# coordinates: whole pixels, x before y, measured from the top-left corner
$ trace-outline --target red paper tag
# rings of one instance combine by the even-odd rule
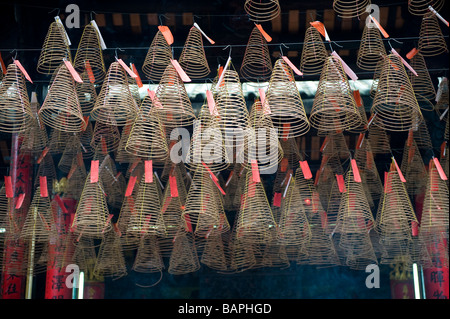
[[[288,138],[290,130],[290,123],[283,123],[283,128],[282,137],[284,141],[285,139],[285,142]]]
[[[388,34],[380,24],[373,16],[369,15],[373,22],[380,31],[385,38],[389,38],[389,35]]]
[[[411,224],[412,236],[416,237],[417,236],[418,236],[419,231],[419,227],[417,226],[419,226],[418,222],[414,221],[413,220]]]
[[[7,72],[7,70],[1,55],[1,51],[0,53],[0,66],[2,70],[2,72],[5,76]]]
[[[229,174],[228,178],[225,184],[225,187],[228,187],[229,184],[233,175],[234,175],[234,171],[231,171]]]
[[[358,139],[357,143],[356,144],[356,149],[360,149],[365,136],[364,133],[360,133]]]
[[[406,56],[408,59],[412,59],[418,52],[417,48],[414,48],[406,54]]]
[[[212,179],[216,186],[222,194],[222,195],[226,195],[225,191],[222,189],[218,182],[218,180],[216,180],[212,178]],[[211,177],[214,175],[210,175]]]
[[[320,152],[323,152],[328,143],[328,141],[329,137],[327,136],[326,136],[320,148]]]
[[[43,197],[48,197],[47,179],[47,177],[45,176],[39,176],[40,184],[40,196]]]
[[[193,232],[193,230],[191,220],[188,214],[184,214],[184,217],[186,226],[186,230],[189,232]]]
[[[95,78],[94,74],[92,70],[92,68],[88,60],[86,60],[85,63],[85,68],[88,75],[89,80],[91,83],[95,83]]]
[[[14,194],[12,186],[11,176],[5,176],[5,185],[6,197],[9,198],[13,198],[14,196]]]
[[[256,183],[257,183],[261,182],[260,177],[258,166],[258,164],[256,160],[251,160],[252,176],[253,181]]]
[[[338,182],[339,191],[342,193],[346,192],[345,183],[343,176],[343,175],[336,174],[337,184]]]
[[[362,98],[361,98],[359,90],[355,90],[354,92],[353,90],[353,96],[355,100],[357,107],[361,107],[363,105],[362,102]]]
[[[178,197],[178,191],[176,177],[174,176],[169,176],[169,182],[171,194],[171,197]]]
[[[134,176],[130,176],[126,191],[125,196],[126,197],[127,197],[131,196],[136,182],[137,177],[135,174]]]
[[[209,168],[202,160],[202,164],[210,174],[213,180],[217,182],[218,180],[218,179]]]
[[[351,162],[352,169],[354,178],[355,183],[356,182],[360,182],[362,181],[361,178],[357,164],[355,159],[352,159]]]
[[[109,214],[109,215],[103,229],[102,228],[102,233],[104,233],[106,231],[107,227],[109,224],[111,220],[114,215],[113,214]]]
[[[433,157],[433,160],[437,170],[438,170],[439,175],[442,180],[446,180],[448,179],[438,159],[439,158]]]
[[[14,64],[16,64],[16,65],[21,71],[25,77],[29,82],[33,83],[29,75],[22,65],[19,60],[14,60]]]
[[[83,83],[82,79],[81,78],[72,65],[69,60],[64,60],[64,62],[67,68],[71,74],[74,80],[79,83]]]
[[[303,76],[303,73],[291,62],[287,56],[282,56],[283,59],[289,66],[294,72],[295,73],[300,76]]]
[[[267,42],[271,42],[272,40],[272,39],[265,31],[260,24],[256,24],[255,22],[255,25],[258,29]]]
[[[47,154],[49,150],[49,147],[45,147],[37,161],[37,164],[40,164],[43,159]]]
[[[58,205],[65,214],[69,213],[68,212],[68,211],[59,195],[58,194],[54,196],[56,197],[54,197]]]
[[[320,213],[321,221],[322,228],[325,229],[328,227],[328,222],[327,213],[325,211],[321,211]]]
[[[281,207],[281,204],[282,194],[278,192],[275,192],[274,195],[273,202],[273,206],[277,207]]]
[[[319,21],[313,21],[315,22],[310,22],[310,25],[317,29],[322,36],[328,41],[330,41],[330,39],[326,31],[325,27],[323,23]]]
[[[137,69],[134,64],[131,64],[132,70],[136,76],[136,78],[135,79],[137,84],[139,88],[142,88],[143,86],[143,84],[138,72]]]
[[[22,193],[18,196],[17,201],[15,207],[16,209],[20,209],[22,206],[24,201],[25,195],[25,193]]]
[[[191,79],[189,77],[182,68],[179,64],[177,60],[171,59],[171,62],[174,67],[179,75],[183,82],[191,82]]]
[[[152,183],[153,181],[153,169],[152,160],[146,160],[145,163],[145,183]]]
[[[301,169],[305,179],[311,179],[313,177],[309,166],[307,161],[299,161]]]
[[[406,180],[403,175],[400,169],[400,168],[397,163],[394,157],[392,157],[393,163],[394,163],[399,176],[401,181],[404,182],[406,182]]]
[[[132,78],[136,78],[138,76],[124,63],[125,62],[121,59],[116,58],[116,59],[119,63]]]
[[[173,36],[170,30],[167,26],[159,25],[161,26],[158,26],[159,31],[163,34],[164,37],[168,44],[168,45],[172,45],[174,41],[174,40]]]
[[[99,160],[92,160],[91,163],[90,180],[91,183],[95,183],[98,182],[99,172]]]

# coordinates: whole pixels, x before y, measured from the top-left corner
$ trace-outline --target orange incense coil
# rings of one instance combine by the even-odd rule
[[[45,242],[49,241],[55,230],[54,226],[54,222],[52,209],[49,196],[43,197],[41,195],[41,189],[38,185],[34,194],[33,199],[28,210],[28,213],[22,228],[20,236],[24,239],[28,241],[35,240],[39,242]]]
[[[13,63],[8,65],[7,72],[0,85],[0,131],[7,133],[19,133],[25,131],[33,117],[24,76],[16,64]]]
[[[230,230],[230,226],[223,207],[223,201],[222,196],[218,188],[215,184],[209,172],[203,167],[199,167],[195,172],[193,178],[192,185],[187,195],[185,207],[180,218],[185,222],[187,228],[191,228],[196,236],[203,238],[208,238],[211,236],[218,236]]]
[[[411,84],[416,95],[420,95],[429,100],[433,100],[436,95],[436,91],[433,84],[429,73],[426,64],[425,60],[422,54],[419,51],[410,61],[411,67],[417,72],[418,76],[414,75],[409,69],[407,71]]]
[[[250,20],[254,21],[257,23],[263,22],[270,21],[278,17],[281,12],[281,8],[278,0],[246,0],[244,4],[244,8],[245,12],[249,15]]]
[[[65,64],[62,64],[56,74],[54,80],[40,109],[39,114],[45,124],[48,126],[61,131],[70,132],[80,132],[85,124],[76,89],[74,79]]]
[[[371,23],[365,26],[362,37],[359,49],[357,56],[357,60],[356,65],[361,69],[371,71],[375,71],[377,65],[383,58],[386,54],[386,50],[379,29]]]
[[[169,157],[169,151],[163,126],[160,120],[160,115],[156,107],[153,105],[150,97],[146,97],[142,103],[138,114],[133,123],[125,147],[125,151],[130,155],[128,156],[140,157],[153,160],[154,164],[162,163]]]
[[[151,273],[158,272],[162,271],[165,267],[164,262],[161,256],[158,243],[158,238],[154,235],[147,235],[140,238],[139,244],[134,262],[132,268],[135,271],[141,273]]]
[[[337,13],[339,17],[344,18],[353,18],[361,16],[366,10],[367,6],[370,5],[371,1],[369,0],[356,0],[358,1],[350,0],[334,0],[333,3],[333,10]]]
[[[174,275],[180,275],[194,272],[200,269],[200,264],[197,252],[195,245],[194,235],[190,232],[185,230],[184,228],[180,227],[177,232],[174,238],[173,249],[170,256],[169,262],[168,273]]]
[[[127,275],[127,269],[124,256],[123,251],[120,244],[120,239],[118,235],[113,231],[108,231],[103,238],[99,248],[98,254],[93,271],[94,276],[101,277],[112,277],[113,279],[117,279]]]
[[[360,126],[362,122],[362,120],[357,108],[348,80],[341,63],[331,55],[327,60],[323,69],[319,82],[309,119],[311,126],[323,132],[351,130]]]
[[[105,124],[117,126],[125,125],[127,122],[134,119],[138,111],[138,107],[130,91],[126,72],[118,62],[112,62],[106,75],[101,89],[98,95],[94,106],[90,114],[93,120]]]
[[[171,63],[169,59],[172,59],[172,52],[169,44],[168,44],[161,31],[158,31],[153,39],[145,58],[142,68],[143,72],[147,78],[155,82],[159,82],[163,74],[167,67]]]
[[[86,70],[86,64],[89,65],[95,80],[94,83],[98,84],[102,82],[105,76],[106,71],[104,62],[103,55],[100,43],[99,35],[95,27],[90,23],[84,27],[83,31],[74,60],[74,68],[80,73],[84,73]],[[89,82],[89,78],[85,79]]]
[[[42,47],[37,65],[37,72],[43,74],[52,74],[60,65],[64,59],[71,61],[71,54],[67,39],[65,33],[64,26],[61,24],[53,21],[50,25]]]
[[[89,114],[92,110],[95,104],[97,97],[97,93],[94,84],[90,82],[87,72],[83,71],[80,75],[83,82],[81,83],[76,82],[76,90],[78,97],[82,113],[85,115]]]
[[[278,135],[287,138],[297,137],[306,134],[310,128],[310,123],[308,120],[301,97],[295,83],[292,69],[288,66],[284,60],[280,58],[275,63],[266,94],[263,109],[270,108],[270,117],[274,126],[278,131]]]
[[[408,3],[408,9],[409,13],[414,14],[412,15],[422,16],[425,14],[430,12],[428,8],[430,6],[431,6],[437,11],[441,10],[445,2],[444,0],[409,0]]]
[[[391,54],[384,60],[383,68],[381,72],[376,93],[373,102],[371,112],[376,113],[377,121],[374,121],[372,125],[382,125],[384,129],[392,131],[408,131],[413,125],[418,118],[423,118],[412,87],[402,62],[398,56]]]
[[[327,51],[323,42],[322,37],[318,30],[315,27],[311,26],[306,29],[303,47],[302,50],[300,66],[300,70],[303,74],[307,75],[311,75],[320,74],[327,59],[329,55]]]
[[[419,52],[425,57],[437,56],[444,53],[448,53],[447,43],[443,35],[440,27],[439,22],[435,14],[431,12],[429,12],[423,15],[419,36],[418,47]]]
[[[242,78],[248,81],[253,81],[257,80],[262,81],[266,81],[269,79],[272,72],[272,65],[269,51],[266,40],[257,27],[255,26],[252,31],[249,39],[247,44],[243,60],[240,70],[240,74]]]
[[[191,79],[196,79],[203,78],[209,75],[210,69],[206,57],[203,45],[203,37],[200,31],[196,26],[192,26],[190,30],[178,61],[182,68]]]
[[[196,118],[188,95],[184,84],[174,66],[170,63],[165,70],[162,76],[156,92],[155,98],[158,102],[158,106],[155,105],[155,109],[159,117],[162,124],[167,129],[192,125]]]

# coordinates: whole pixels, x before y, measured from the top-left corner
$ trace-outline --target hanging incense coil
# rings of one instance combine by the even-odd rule
[[[311,26],[306,29],[303,47],[301,57],[300,67],[300,71],[305,75],[315,75],[321,73],[324,65],[329,55],[327,51],[323,42],[322,37],[318,30],[315,27]]]
[[[438,19],[431,11],[423,15],[419,36],[418,47],[419,52],[425,57],[436,56],[448,52],[447,44],[441,30]]]
[[[229,243],[226,252],[226,257],[229,262],[228,268],[226,273],[230,272],[232,273],[236,273],[251,269],[256,265],[256,260],[255,256],[254,245],[250,245],[247,241],[241,240],[235,232],[234,235]]]
[[[168,65],[172,62],[169,61],[172,59],[172,51],[170,45],[169,45],[161,32],[162,31],[158,31],[153,39],[145,58],[142,68],[143,72],[147,78],[155,82],[159,82]]]
[[[125,148],[129,138],[132,126],[134,122],[131,121],[125,125],[122,129],[121,134],[121,136],[118,147],[115,153],[115,161],[119,163],[131,163],[135,161],[138,157],[137,156],[126,151]]]
[[[47,178],[47,189],[49,194],[52,194],[53,190],[53,182],[57,180],[57,176],[56,169],[52,156],[48,152],[41,160],[39,164],[38,170],[36,174],[34,185],[35,188],[39,186],[40,181],[39,177],[44,176]]]
[[[361,270],[366,269],[368,264],[378,264],[378,260],[376,256],[375,252],[370,236],[368,232],[358,232],[354,233],[346,233],[340,234],[338,240],[339,252],[339,256],[342,261],[342,264],[347,266],[351,269],[357,270]]]
[[[449,194],[447,184],[441,177],[432,159],[430,161],[430,170],[428,176],[422,214],[420,224],[420,233],[422,233],[422,239],[426,239],[427,235],[431,237],[431,234],[444,233],[448,233],[449,225],[449,205],[448,196]],[[432,238],[429,239],[431,243]]]
[[[50,200],[48,196],[44,197],[41,196],[41,189],[42,188],[38,187],[35,192],[31,203],[29,208],[28,213],[21,231],[21,238],[29,241],[34,240],[41,242],[45,242],[49,240],[54,230],[54,222],[52,208],[50,204]]]
[[[159,115],[157,108],[152,105],[151,97],[146,97],[142,103],[138,115],[134,121],[125,146],[125,151],[133,156],[154,160],[155,164],[163,162],[168,158],[169,152],[165,134]]]
[[[197,79],[206,77],[210,73],[210,69],[206,57],[203,45],[203,40],[202,35],[198,28],[194,26],[192,26],[188,34],[187,38],[180,56],[178,60],[179,63],[182,68],[191,79]]]
[[[392,131],[406,131],[410,129],[417,118],[423,118],[410,82],[408,78],[403,64],[398,56],[391,54],[384,60],[383,68],[380,77],[377,90],[374,98],[371,113],[376,113],[377,121],[373,121],[373,125],[378,125],[382,124],[384,129]]]
[[[386,173],[385,176],[383,197],[380,201],[375,222],[375,229],[379,235],[380,242],[383,247],[383,254],[380,262],[385,263],[392,262],[393,259],[400,257],[405,258],[409,263],[411,260],[412,232],[412,225],[417,222],[416,216],[405,187],[400,179],[398,172],[394,170]]]
[[[0,85],[0,131],[7,133],[21,133],[27,129],[33,116],[28,95],[24,76],[16,64],[13,63],[8,65],[7,72]]]
[[[219,271],[223,271],[227,270],[227,262],[225,254],[224,240],[223,240],[222,236],[213,236],[208,238],[204,246],[203,252],[201,256],[200,263],[205,265],[210,268]]]
[[[449,91],[448,82],[447,78],[444,78],[440,81],[438,90],[439,94],[436,98],[437,98],[437,102],[434,109],[440,117],[449,106]],[[445,117],[448,119],[448,116]]]
[[[95,276],[110,277],[117,279],[127,275],[127,270],[125,262],[125,258],[120,243],[120,239],[118,235],[113,231],[108,231],[105,235],[99,248],[98,254],[94,268],[93,272]]]
[[[418,76],[414,75],[409,69],[407,71],[411,84],[416,95],[422,96],[429,100],[433,100],[436,95],[436,91],[427,68],[425,60],[422,54],[418,51],[410,61],[411,67],[417,72]]]
[[[66,142],[71,137],[72,133],[63,131],[60,131],[56,129],[52,129],[49,136],[48,148],[50,154],[55,155],[62,154],[65,148]]]
[[[200,269],[200,263],[198,257],[193,234],[180,227],[176,234],[174,238],[174,244],[172,252],[170,257],[168,271],[169,274],[180,275],[194,272]]]
[[[275,63],[266,94],[263,109],[270,109],[270,115],[273,125],[278,131],[280,137],[288,138],[297,137],[306,134],[310,128],[310,124],[307,117],[301,97],[295,83],[294,77],[291,69],[281,57]]]
[[[245,12],[249,15],[251,21],[255,21],[257,23],[263,22],[270,21],[278,17],[281,12],[281,8],[278,0],[246,0],[244,4],[244,8]]]
[[[360,100],[360,104],[356,103],[357,109],[359,114],[361,118],[361,122],[359,126],[359,127],[354,128],[347,131],[350,133],[360,133],[365,132],[367,131],[369,126],[366,111],[362,97]],[[356,101],[355,92],[357,91],[353,91],[354,96]]]
[[[230,230],[230,226],[224,210],[222,198],[218,188],[214,183],[210,174],[204,167],[199,167],[194,174],[191,186],[187,195],[185,208],[182,213],[181,219],[185,221],[186,227],[192,229],[196,237],[207,238],[211,236],[218,236]]]
[[[52,74],[60,65],[64,59],[71,61],[72,59],[71,54],[63,24],[55,22],[52,22],[50,25],[42,47],[37,65],[37,72],[43,74]]]
[[[171,128],[188,126],[192,124],[196,117],[193,110],[192,105],[183,82],[180,77],[174,66],[170,63],[167,67],[162,76],[156,92],[155,98],[158,102],[156,109],[159,115],[161,122],[165,127],[167,129]]]
[[[77,235],[95,238],[100,238],[111,229],[111,223],[109,217],[109,210],[107,204],[106,194],[104,192],[104,187],[102,182],[100,179],[96,182],[91,183],[91,171],[87,177],[85,183],[75,214],[71,228]]]
[[[94,84],[90,82],[87,72],[83,71],[80,75],[83,82],[81,83],[76,82],[76,89],[81,109],[83,115],[89,114],[92,110],[95,104],[97,98],[97,94],[96,89]]]
[[[405,144],[402,161],[400,167],[401,170],[405,177],[406,181],[405,185],[408,193],[412,196],[424,193],[428,176],[421,154],[419,150],[415,141],[411,141],[408,139]]]
[[[299,161],[304,159],[300,152],[299,147],[295,138],[282,138],[279,140],[283,151],[283,158],[280,163],[280,164],[283,168],[280,167],[281,171],[286,171],[283,166],[287,164],[287,168],[289,168],[295,170],[299,167]]]
[[[386,50],[379,29],[375,26],[373,22],[371,22],[365,26],[362,37],[359,49],[357,56],[357,60],[356,64],[360,69],[370,71],[375,71],[377,65],[383,58],[386,54]]]
[[[92,147],[90,143],[91,143],[93,135],[93,129],[92,122],[87,118],[84,120],[86,121],[86,125],[78,135],[79,136],[80,144],[82,151],[83,159],[91,159],[93,156],[95,151],[93,147]]]
[[[57,166],[59,170],[60,170],[65,173],[69,172],[72,166],[73,158],[75,158],[80,151],[81,153],[81,148],[80,141],[78,135],[74,134],[67,141],[67,143],[63,153]]]
[[[431,6],[437,11],[441,10],[445,2],[444,0],[411,0],[409,1],[408,2],[408,10],[411,14],[419,16],[422,16],[431,11],[428,9],[430,5]]]
[[[164,236],[165,234],[165,229],[163,217],[161,211],[161,198],[156,179],[155,177],[151,183],[147,183],[145,173],[141,179],[136,197],[134,208],[134,212],[130,217],[128,224],[127,233],[140,237],[145,237],[153,235]]]
[[[137,79],[132,77],[127,74],[127,79],[131,95],[135,101],[136,105],[139,106],[141,105],[141,99],[139,89],[140,89],[137,83]]]
[[[279,223],[278,224],[278,242],[282,244],[297,246],[300,251],[305,249],[311,238],[311,231],[299,189],[297,187],[295,178],[292,178],[287,188],[286,193],[285,200],[283,204]]]
[[[147,235],[140,238],[139,246],[137,250],[136,256],[132,268],[133,270],[140,273],[151,273],[158,272],[162,271],[165,267],[164,262],[161,256],[158,243],[158,238],[154,235]]]
[[[104,188],[105,193],[107,194],[107,203],[111,209],[120,209],[123,201],[126,187],[126,182],[125,178],[122,174],[117,171],[116,164],[112,157],[108,155],[105,158],[102,163],[102,169],[99,173],[99,177],[102,181]]]
[[[374,71],[373,79],[372,84],[370,90],[370,96],[372,99],[374,98],[378,88],[378,85],[382,69],[383,69],[384,61],[387,56],[385,54],[380,61],[377,64]]]
[[[369,142],[372,151],[374,155],[379,154],[388,154],[391,152],[390,141],[390,137],[387,133],[385,129],[383,128],[383,124],[380,123],[377,125],[372,124],[369,128],[367,138]],[[375,116],[374,123],[378,121],[378,120]]]
[[[101,150],[105,154],[109,152],[113,152],[117,150],[120,142],[120,133],[117,126],[113,125],[105,124],[100,122],[96,122],[94,128],[93,134],[90,143],[91,147],[95,150]]]
[[[274,127],[270,115],[264,113],[262,105],[260,101],[256,101],[252,106],[249,117],[249,125],[250,129],[246,137],[247,140],[244,147],[244,163],[247,168],[250,169],[252,160],[256,160],[261,174],[275,172],[276,168],[284,156],[283,149],[279,141],[277,131]]]
[[[69,70],[65,65],[61,65],[58,71],[39,112],[39,114],[46,125],[58,130],[68,132],[79,132],[85,124],[75,86],[75,82]]]
[[[84,164],[82,154],[78,153],[76,157],[73,158],[70,170],[67,176],[67,186],[66,190],[64,194],[66,197],[73,198],[77,200],[80,198],[84,185],[87,176],[87,172]]]
[[[238,74],[232,67],[230,62],[230,67],[224,71],[222,82],[218,83],[218,87],[214,85],[215,91],[215,96],[216,108],[219,115],[219,126],[221,131],[224,136],[224,141],[226,145],[233,142],[234,138],[233,134],[237,133],[237,132],[242,134],[236,134],[236,147],[243,146],[245,130],[248,126],[248,117],[249,115]],[[233,158],[228,160],[234,162]]]
[[[358,1],[350,0],[333,0],[333,10],[337,13],[339,17],[344,18],[349,18],[349,19],[361,16],[366,10],[367,6],[371,4],[371,0],[356,0]]]
[[[200,166],[204,165],[201,162],[205,162],[210,170],[214,172],[225,170],[230,164],[227,151],[221,134],[218,117],[211,115],[211,114],[206,103],[201,107],[196,124],[194,125],[192,137],[186,157],[185,162],[186,167],[193,171],[197,170]]]
[[[269,79],[272,72],[272,65],[269,51],[266,40],[261,33],[257,27],[255,26],[252,31],[249,39],[247,44],[243,60],[240,70],[241,77],[248,81],[266,81]]]
[[[37,117],[32,119],[26,129],[22,134],[23,139],[20,146],[20,150],[28,153],[37,154],[41,154],[44,149],[48,146],[48,138],[47,131],[44,124]]]
[[[99,35],[95,27],[90,23],[84,27],[83,31],[74,60],[74,68],[80,73],[84,73],[86,70],[86,64],[88,63],[92,71],[92,75],[94,76],[94,83],[101,83],[105,76],[106,71],[105,66],[103,59],[102,48],[101,50]]]
[[[322,71],[309,119],[311,126],[321,131],[327,132],[332,131],[341,131],[354,129],[361,125],[362,121],[359,113],[346,75],[343,69],[341,62],[336,59],[331,55],[327,60]]]
[[[323,156],[327,156],[331,157],[335,155],[341,159],[345,159],[351,156],[345,137],[342,132],[339,133],[326,135],[322,148],[322,152]]]
[[[290,264],[289,258],[286,246],[276,244],[276,243],[263,245],[257,248],[260,250],[258,256],[257,263],[253,268],[266,267],[270,267],[274,268],[285,269],[289,268]]]
[[[415,141],[419,150],[422,150],[427,151],[431,149],[433,149],[433,145],[427,123],[424,119],[418,119],[416,124],[414,125],[413,129],[411,129],[409,134],[412,134]]]
[[[94,106],[90,114],[93,120],[105,124],[117,126],[125,125],[128,121],[133,120],[137,114],[138,108],[129,89],[128,80],[126,73],[122,66],[117,62],[113,62],[110,66],[104,80],[100,93],[99,93]]]
[[[237,192],[238,187],[241,176],[240,173],[241,169],[246,169],[241,167],[241,163],[233,166],[233,168],[229,170],[228,178],[224,184],[223,188],[226,194],[223,197],[223,203],[225,211],[235,211],[240,208],[236,205],[235,196]]]
[[[235,231],[237,240],[244,241],[248,243],[269,243],[276,239],[276,224],[269,204],[266,195],[264,188],[261,182],[254,182],[252,171],[248,171],[246,177],[245,187],[243,195],[241,199],[241,206],[236,218],[236,229]]]

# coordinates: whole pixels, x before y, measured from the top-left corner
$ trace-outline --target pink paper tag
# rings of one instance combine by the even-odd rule
[[[260,24],[256,24],[255,22],[255,25],[263,36],[267,42],[271,42],[272,41],[272,37],[270,37],[270,35],[265,32],[265,31]]]
[[[346,191],[344,177],[343,179],[343,175],[336,174],[336,177],[339,189],[340,192],[343,193]]]
[[[18,196],[17,201],[15,207],[16,209],[20,209],[22,206],[24,201],[25,195],[25,193],[22,193]]]
[[[189,77],[182,68],[179,64],[177,60],[171,59],[171,62],[174,67],[176,70],[178,74],[183,81],[184,82],[191,82],[191,79]]]
[[[448,179],[439,161],[436,157],[433,157],[433,160],[435,165],[437,169],[441,179],[443,180],[447,180]]]
[[[352,159],[351,162],[352,169],[353,171],[354,181],[357,182],[362,182],[358,167],[355,159]]]
[[[126,191],[125,196],[126,197],[127,197],[131,196],[136,182],[137,176],[130,176]]]
[[[394,163],[399,176],[401,181],[405,183],[406,182],[406,178],[405,180],[404,176],[401,171],[400,168],[397,163],[394,157],[392,157],[392,159]]]
[[[136,78],[138,76],[124,63],[125,62],[121,59],[116,58],[116,59],[119,63],[132,78]]]
[[[82,79],[81,78],[72,65],[69,60],[64,60],[64,62],[67,68],[71,74],[74,80],[79,83],[83,83]]]
[[[213,96],[212,92],[210,90],[206,90],[206,94],[208,107],[211,115],[214,116],[218,116],[218,114],[215,102]]]
[[[310,179],[312,178],[312,174],[309,166],[307,161],[299,161],[301,169],[305,179]]]
[[[392,49],[391,52],[395,55],[399,57],[404,65],[416,76],[418,76],[417,72],[406,62],[407,61],[402,58],[404,57],[402,57],[397,53],[395,49]]]
[[[40,184],[40,196],[43,197],[48,197],[47,179],[47,177],[45,176],[39,176]]]
[[[294,72],[295,73],[300,76],[303,76],[303,73],[289,60],[287,56],[282,56],[283,60],[291,67]]]
[[[226,195],[225,191],[222,189],[218,182],[218,180],[216,180],[212,178],[212,179],[216,186],[218,188],[222,195]],[[212,174],[211,177],[213,176]]]
[[[349,77],[353,80],[357,80],[358,78],[358,77],[342,59],[336,52],[337,51],[333,51],[332,54],[332,55],[340,61],[342,65],[344,70]]]
[[[178,191],[176,177],[174,176],[169,176],[169,182],[171,194],[171,197],[178,197]]]
[[[256,160],[251,160],[252,176],[253,181],[256,183],[257,183],[261,182],[260,177],[258,166],[258,164]]]
[[[99,172],[99,160],[92,160],[91,163],[90,180],[91,184],[92,183],[98,182]]]
[[[189,232],[193,232],[193,228],[192,225],[191,220],[188,214],[184,214],[184,217],[186,226],[186,230]]]
[[[23,66],[20,62],[19,60],[14,60],[14,64],[16,64],[16,65],[21,71],[25,77],[29,82],[33,83],[29,75]]]
[[[145,163],[145,183],[152,183],[153,181],[153,171],[152,160],[146,160]]]

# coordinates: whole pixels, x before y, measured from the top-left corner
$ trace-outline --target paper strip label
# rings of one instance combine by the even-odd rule
[[[137,179],[137,177],[135,174],[133,177],[133,175],[129,177],[129,179],[125,195],[125,197],[127,197],[131,196]]]
[[[351,165],[353,173],[355,183],[356,182],[362,182],[359,170],[357,166],[356,160],[354,159],[351,160]]]
[[[353,80],[357,80],[358,78],[358,77],[342,59],[336,52],[337,51],[333,51],[331,54],[338,59],[341,63],[344,70],[349,77]]]
[[[330,41],[330,39],[327,32],[325,27],[323,23],[319,21],[313,21],[315,22],[310,22],[310,25],[317,29],[326,40],[326,41]]]
[[[103,50],[107,49],[106,45],[104,41],[98,26],[95,20],[91,20],[90,22],[91,24],[96,30],[98,34],[101,48]]]
[[[178,197],[178,191],[176,177],[174,176],[169,176],[169,183],[171,195],[171,197]]]
[[[226,63],[224,68],[222,70],[219,77],[218,81],[216,85],[216,90],[218,90],[221,85],[222,82],[225,74],[225,72],[228,68],[231,61],[231,56],[229,56]],[[220,68],[219,69],[220,71]]]
[[[282,194],[278,192],[276,192],[274,193],[273,206],[277,207],[281,207]]]
[[[92,70],[92,68],[88,60],[86,60],[85,63],[85,68],[88,75],[88,77],[91,84],[95,83],[95,78],[94,74]]]
[[[443,180],[447,180],[448,179],[438,159],[439,158],[433,157],[433,160],[435,165],[437,169],[441,179]]]
[[[54,197],[58,205],[63,212],[67,214],[68,212],[68,211],[62,200],[58,194],[56,195],[54,196],[56,197]]]
[[[25,195],[25,193],[22,193],[18,196],[15,207],[16,209],[20,209],[22,206],[24,201]]]
[[[400,56],[395,49],[392,49],[391,52],[395,55],[399,57],[404,65],[416,76],[418,76],[417,72],[406,62],[406,60],[402,59],[404,58]]]
[[[67,68],[71,74],[74,80],[79,83],[83,83],[82,79],[81,78],[74,68],[73,67],[69,60],[64,59],[64,62]]]
[[[446,24],[447,27],[449,27],[449,22],[442,17],[430,4],[428,7],[428,8],[433,14],[445,24]]]
[[[202,161],[202,164],[210,174],[212,178],[214,181],[218,181],[218,179],[213,173],[207,165]]]
[[[91,162],[90,177],[90,181],[91,183],[95,183],[98,182],[99,172],[99,160],[92,160]]]
[[[389,35],[388,34],[380,24],[373,16],[369,15],[369,17],[370,17],[372,21],[380,31],[384,37],[385,38],[389,38]]]
[[[153,169],[152,160],[147,160],[143,163],[145,163],[145,183],[152,183],[153,181]]]
[[[116,57],[116,61],[120,62],[119,63],[131,77],[136,78],[137,76],[124,62],[123,60]]]
[[[37,161],[37,164],[40,164],[44,158],[47,154],[49,150],[49,147],[45,147]]]
[[[23,66],[20,62],[19,60],[14,59],[14,61],[13,61],[15,65],[19,68],[27,80],[31,83],[33,83],[29,75]]]
[[[210,90],[206,90],[206,94],[207,102],[210,114],[213,116],[217,116],[219,115],[217,110],[215,102],[213,96],[212,92]]]
[[[272,37],[270,37],[270,36],[263,28],[260,24],[256,24],[255,22],[255,25],[258,29],[267,42],[271,42],[272,41]]]
[[[357,143],[356,144],[356,149],[360,149],[364,140],[365,136],[365,134],[364,133],[360,133],[358,139]]]
[[[7,71],[6,73],[6,67],[2,58],[1,53],[0,51],[0,68],[3,74],[6,75]]]
[[[59,23],[64,31],[68,46],[72,45],[71,44],[71,42],[66,30],[64,26],[64,25],[60,19],[60,17],[59,16],[55,16],[54,18],[57,23]]]
[[[167,26],[159,25],[161,26],[158,26],[159,31],[163,34],[164,37],[168,44],[168,45],[172,45],[174,41],[174,40],[173,36],[170,30]]]
[[[211,44],[215,44],[215,41],[214,41],[206,35],[196,22],[193,23],[194,27],[196,27],[201,33]]]
[[[397,171],[401,181],[405,183],[406,181],[406,180],[403,175],[400,169],[400,168],[397,163],[394,157],[392,157],[393,162]]]
[[[414,48],[406,54],[406,56],[408,59],[412,59],[418,52],[417,48]]]
[[[6,197],[9,198],[13,198],[14,196],[14,192],[13,192],[11,176],[5,176],[5,185]]]
[[[39,176],[40,188],[40,196],[43,197],[48,197],[47,176]]]
[[[133,71],[136,76],[136,78],[135,79],[137,84],[139,88],[142,88],[143,86],[143,84],[136,67],[133,62],[131,65],[132,72]]]
[[[357,107],[361,107],[363,105],[361,96],[359,90],[354,90],[353,92],[353,96],[355,100]]]
[[[340,192],[342,193],[346,192],[345,183],[343,176],[343,175],[336,174],[336,178],[339,189]]]
[[[301,169],[305,179],[311,179],[313,177],[308,163],[307,161],[299,161]]]
[[[257,183],[261,182],[260,177],[258,166],[258,165],[257,161],[252,159],[251,162],[252,174],[252,178],[255,183]]]
[[[173,59],[171,59],[171,62],[174,67],[176,70],[178,74],[183,81],[184,82],[191,82],[191,80],[189,77],[185,72],[180,65],[177,60]]]
[[[287,56],[282,56],[283,59],[289,66],[294,72],[295,73],[300,76],[303,76],[303,73],[289,60]]]

